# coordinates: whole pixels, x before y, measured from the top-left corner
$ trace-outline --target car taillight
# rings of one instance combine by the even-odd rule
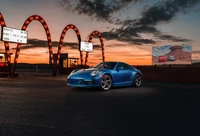
[[[0,63],[1,68],[2,66],[6,66],[6,63]]]

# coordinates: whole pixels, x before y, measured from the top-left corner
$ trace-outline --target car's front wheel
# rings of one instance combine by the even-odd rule
[[[110,75],[106,74],[102,76],[101,81],[101,88],[106,91],[110,89],[112,86],[112,79]]]
[[[140,87],[142,83],[142,76],[140,74],[136,74],[134,78],[134,81],[133,86],[136,87]]]

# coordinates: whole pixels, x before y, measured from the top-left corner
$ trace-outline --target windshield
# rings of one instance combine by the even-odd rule
[[[117,63],[115,62],[104,62],[100,63],[95,66],[94,67],[94,68],[101,69],[114,69],[114,68]]]

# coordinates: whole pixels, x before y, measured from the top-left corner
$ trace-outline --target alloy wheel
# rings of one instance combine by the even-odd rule
[[[137,87],[141,86],[142,81],[142,77],[140,75],[136,75],[135,78],[135,86]]]
[[[102,79],[101,80],[101,86],[103,90],[109,90],[111,88],[112,84],[112,79],[110,75],[103,75]]]

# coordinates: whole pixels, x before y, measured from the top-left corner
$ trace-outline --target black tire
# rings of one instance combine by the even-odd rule
[[[101,84],[100,82],[101,86],[101,89],[105,91],[108,91],[112,86],[112,77],[108,74],[104,74],[106,75],[103,75],[101,79]]]
[[[140,87],[142,83],[142,76],[140,74],[136,74],[134,78],[133,86],[136,87]]]

